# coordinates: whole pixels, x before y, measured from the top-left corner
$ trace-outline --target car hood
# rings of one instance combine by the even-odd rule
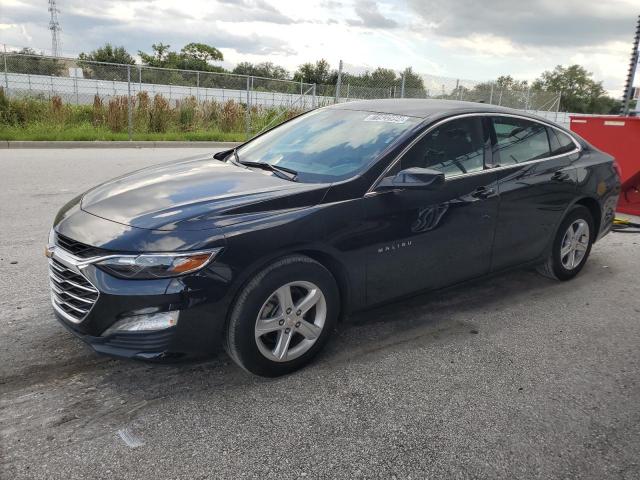
[[[314,205],[321,201],[330,185],[298,183],[280,178],[268,171],[247,168],[216,160],[209,157],[147,168],[106,182],[86,192],[81,199],[81,209],[95,216],[133,227],[158,230],[199,230],[226,226],[278,211]]]

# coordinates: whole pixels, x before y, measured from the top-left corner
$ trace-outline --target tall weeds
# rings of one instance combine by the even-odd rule
[[[151,98],[147,92],[139,92],[131,101],[134,133],[146,134],[176,132],[192,133],[214,131],[226,133],[243,133],[246,127],[246,106],[234,100],[220,102],[213,100],[198,102],[193,96],[170,103],[166,98],[159,94]],[[127,133],[129,100],[127,96],[115,96],[107,99],[95,96],[91,105],[77,105],[65,103],[61,96],[54,96],[49,99],[30,97],[15,98],[7,95],[0,86],[0,125],[21,126],[40,124],[62,128],[80,126],[84,128],[107,129],[114,133]],[[253,132],[267,125],[272,126],[301,112],[294,109],[272,108],[253,106],[249,113]]]

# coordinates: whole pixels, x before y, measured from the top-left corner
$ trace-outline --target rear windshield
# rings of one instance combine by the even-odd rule
[[[405,132],[419,123],[421,119],[415,117],[359,111],[328,109],[319,109],[294,119],[266,133],[237,150],[240,161],[263,162],[295,170],[298,174],[297,180],[304,182],[333,182],[351,177],[366,169],[389,145]]]

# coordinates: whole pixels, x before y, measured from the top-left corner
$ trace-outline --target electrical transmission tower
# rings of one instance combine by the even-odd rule
[[[58,20],[58,15],[59,11],[56,4],[56,0],[49,0],[49,6],[50,18],[49,29],[51,30],[52,50],[52,55],[56,57],[59,56],[61,45],[61,41],[59,37],[59,33],[61,30]]]
[[[640,17],[639,15],[633,45],[630,66],[625,86],[623,102],[623,115],[629,115],[629,105],[632,98],[634,79],[639,59],[640,26]]]

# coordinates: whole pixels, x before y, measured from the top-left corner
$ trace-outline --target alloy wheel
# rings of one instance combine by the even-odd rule
[[[584,258],[588,250],[590,241],[590,232],[588,223],[582,219],[578,219],[570,225],[565,234],[561,243],[560,256],[561,262],[564,268],[568,270],[572,270],[579,266]]]
[[[322,333],[327,315],[327,306],[325,296],[319,287],[313,283],[305,281],[296,281],[285,284],[272,293],[260,309],[255,325],[255,338],[259,351],[267,358],[276,362],[286,362],[299,357],[308,351],[316,342]]]

